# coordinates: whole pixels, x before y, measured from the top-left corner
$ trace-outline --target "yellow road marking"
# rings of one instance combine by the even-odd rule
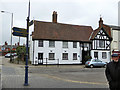
[[[47,77],[50,78],[56,79],[68,82],[79,83],[84,84],[88,84],[101,85],[109,85],[107,83],[95,82],[90,82],[78,81],[65,79],[59,77],[53,76],[46,74],[42,74],[42,75]]]

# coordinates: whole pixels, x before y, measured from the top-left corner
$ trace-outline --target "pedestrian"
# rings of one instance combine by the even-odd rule
[[[120,90],[120,59],[118,54],[113,54],[112,57],[112,61],[107,64],[105,72],[107,80],[108,80],[109,84],[109,86],[110,90]]]

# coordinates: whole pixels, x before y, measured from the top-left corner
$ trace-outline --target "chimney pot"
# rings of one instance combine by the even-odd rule
[[[102,17],[100,17],[99,23],[99,27],[102,27],[103,23]]]
[[[52,17],[52,21],[53,23],[57,23],[57,13],[58,12],[54,11]]]
[[[5,45],[9,45],[8,44],[5,40]]]

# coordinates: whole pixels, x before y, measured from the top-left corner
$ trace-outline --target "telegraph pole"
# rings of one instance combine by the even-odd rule
[[[25,72],[25,81],[24,86],[28,86],[29,85],[28,82],[28,52],[29,54],[28,49],[29,37],[29,24],[30,18],[29,20],[30,14],[30,0],[29,1],[28,13],[27,22],[27,34],[26,47],[26,59]]]

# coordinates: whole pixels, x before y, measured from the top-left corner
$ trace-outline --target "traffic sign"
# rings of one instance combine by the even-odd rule
[[[15,36],[26,37],[27,37],[27,34],[15,32],[11,33]]]
[[[15,36],[26,37],[27,37],[27,29],[15,27],[13,27],[13,33],[11,33]]]
[[[27,29],[15,27],[13,27],[13,31],[14,31],[17,32],[15,31],[22,32],[27,32]]]

